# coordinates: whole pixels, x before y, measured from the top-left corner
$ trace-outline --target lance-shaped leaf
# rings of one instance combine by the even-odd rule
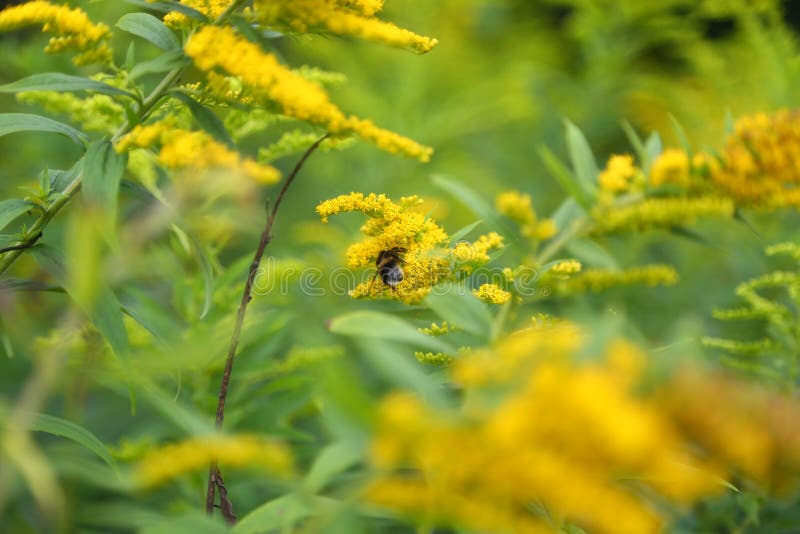
[[[80,146],[84,146],[88,139],[86,135],[71,126],[62,123],[39,115],[18,113],[5,113],[0,115],[0,137],[12,133],[26,131],[42,131],[58,133],[66,136]]]
[[[61,92],[88,91],[111,95],[121,95],[136,98],[134,94],[99,81],[83,77],[70,75],[62,73],[41,73],[32,75],[8,84],[0,85],[0,93],[15,93],[29,91],[54,91]]]
[[[140,37],[152,43],[156,46],[164,50],[172,50],[180,47],[180,43],[172,31],[163,24],[160,20],[153,16],[146,13],[130,13],[121,17],[117,22],[116,26],[124,31]]]

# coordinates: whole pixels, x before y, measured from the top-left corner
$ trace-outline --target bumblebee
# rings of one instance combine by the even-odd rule
[[[402,256],[407,250],[400,247],[394,247],[390,249],[380,251],[376,260],[376,272],[372,282],[380,275],[381,281],[395,291],[397,285],[404,279],[404,273],[401,266],[404,262]]]

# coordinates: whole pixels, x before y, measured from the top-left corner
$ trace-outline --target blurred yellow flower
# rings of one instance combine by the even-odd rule
[[[633,179],[641,171],[635,166],[633,157],[627,153],[623,155],[612,155],[609,159],[604,170],[600,172],[598,178],[601,189],[613,193],[618,193],[628,191],[632,184]]]
[[[212,21],[221,15],[230,5],[232,0],[180,0],[180,3],[202,13]],[[181,28],[187,26],[193,20],[182,13],[175,11],[167,13],[164,17],[164,23],[168,26],[174,28]],[[150,2],[157,0],[147,0]]]
[[[721,154],[719,165],[712,168],[711,176],[713,183],[740,205],[769,209],[788,206],[800,207],[800,110],[782,110],[772,115],[758,114],[741,118],[736,123],[734,133],[730,135]]]
[[[72,59],[76,65],[111,61],[111,50],[106,43],[111,34],[107,25],[101,23],[93,24],[83,10],[63,5],[55,5],[49,2],[36,0],[3,9],[0,13],[0,33],[32,25],[42,24],[42,31],[54,34],[44,51],[51,53],[71,50],[80,53]]]
[[[214,139],[207,132],[185,130],[172,125],[171,121],[166,120],[147,125],[138,125],[118,142],[116,149],[121,152],[133,148],[146,148],[160,143],[158,162],[168,168],[195,171],[218,168],[240,173],[259,183],[268,184],[276,183],[280,178],[280,172],[272,166],[260,164],[250,158],[244,157]]]
[[[532,200],[530,195],[521,193],[513,190],[498,194],[495,201],[496,207],[499,213],[522,225],[530,225],[536,223],[536,215],[532,205]]]
[[[551,270],[555,273],[560,274],[571,274],[576,273],[581,271],[582,267],[581,263],[573,258],[568,260],[563,260],[554,265]]]
[[[233,29],[210,26],[205,26],[190,37],[185,47],[186,54],[193,59],[199,69],[213,73],[218,69],[239,79],[250,88],[278,105],[282,114],[325,127],[331,134],[344,135],[353,133],[373,143],[381,149],[394,154],[401,154],[428,162],[433,150],[392,132],[377,127],[371,121],[352,116],[347,116],[330,101],[326,92],[319,84],[305,79],[288,68],[280,64],[274,55],[262,51],[259,46],[236,34]]]
[[[611,233],[627,231],[641,231],[656,228],[667,228],[690,225],[696,222],[698,218],[711,216],[726,218],[732,218],[734,211],[734,202],[729,198],[714,196],[701,196],[692,198],[674,197],[645,199],[637,203],[619,206],[604,206],[596,208],[593,212],[595,226],[591,232],[598,234]]]
[[[690,173],[689,159],[687,154],[683,150],[673,149],[666,149],[656,158],[651,167],[650,172],[650,184],[653,186],[659,186],[665,184],[673,184],[685,187],[689,185]]]
[[[197,437],[151,450],[135,467],[134,478],[139,487],[151,487],[165,483],[183,474],[200,469],[207,469],[209,464],[216,461],[227,467],[253,467],[284,476],[290,474],[292,467],[292,460],[288,448],[279,443],[254,436],[241,435],[237,436],[217,436]]]
[[[574,293],[589,291],[599,292],[613,287],[637,284],[643,284],[651,287],[659,285],[667,286],[677,284],[679,277],[673,266],[654,264],[617,271],[602,269],[588,269],[562,282],[559,287],[559,291]]]
[[[382,7],[382,2],[363,0],[255,0],[254,5],[254,12],[258,21],[269,26],[287,27],[296,32],[322,31],[340,35],[348,35],[397,47],[408,48],[419,53],[428,52],[437,44],[437,40],[415,34],[411,31],[400,28],[393,24],[373,17]]]
[[[539,515],[530,513],[529,502],[540,502],[548,515],[595,532],[658,532],[664,519],[642,491],[624,481],[632,479],[681,505],[723,491],[720,466],[695,455],[693,446],[655,402],[641,398],[634,392],[644,368],[644,357],[633,345],[620,342],[608,346],[605,361],[573,363],[571,353],[576,345],[575,330],[552,328],[520,332],[493,348],[461,357],[450,367],[456,380],[483,372],[496,378],[484,392],[485,380],[463,380],[465,404],[461,410],[431,409],[415,396],[399,393],[386,397],[381,404],[378,431],[371,448],[371,459],[379,474],[366,488],[365,499],[415,519],[420,525],[453,525],[468,530],[502,532],[549,532],[552,528]]]

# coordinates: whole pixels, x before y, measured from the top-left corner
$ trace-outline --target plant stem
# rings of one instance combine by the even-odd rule
[[[217,429],[221,429],[223,424],[225,406],[231,374],[247,308],[252,296],[252,286],[266,247],[272,239],[272,228],[279,208],[289,188],[308,158],[329,135],[325,134],[307,149],[285,181],[267,217],[253,260],[250,265],[228,350],[221,384],[218,396],[218,403],[215,422]],[[206,513],[213,514],[214,506],[215,490],[219,487],[221,496],[224,487],[218,466],[215,461],[210,468],[206,499]],[[236,519],[230,511],[230,501],[225,497],[225,502],[221,502],[220,507],[229,523],[233,523]]]
[[[572,225],[560,234],[552,241],[548,245],[536,258],[536,263],[540,266],[544,264],[564,246],[569,240],[578,235],[588,227],[590,223],[588,217],[584,217],[573,222]]]

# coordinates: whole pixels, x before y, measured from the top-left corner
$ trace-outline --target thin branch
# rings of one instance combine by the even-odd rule
[[[242,329],[247,307],[252,297],[252,286],[266,247],[272,239],[272,228],[279,208],[288,190],[309,157],[330,134],[325,134],[307,149],[285,181],[267,217],[264,229],[261,234],[258,246],[249,269],[230,342],[218,397],[218,404],[215,421],[216,429],[221,429],[223,423],[225,406],[232,369]],[[219,486],[223,478],[215,461],[210,468],[206,499],[206,513],[213,514],[215,491]],[[223,502],[221,508],[231,505],[229,499],[227,503]]]
[[[42,236],[42,232],[40,231],[28,239],[14,245],[8,246],[0,249],[0,254],[4,254],[4,253],[17,250],[21,250],[32,247]]]

